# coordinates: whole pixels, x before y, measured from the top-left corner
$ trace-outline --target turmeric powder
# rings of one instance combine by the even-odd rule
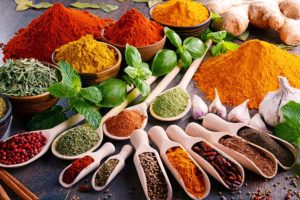
[[[214,88],[217,88],[222,102],[231,106],[236,106],[242,103],[246,99],[250,99],[248,106],[251,108],[257,109],[260,103],[267,92],[277,90],[278,88],[278,76],[281,75],[286,76],[293,87],[300,87],[300,57],[281,49],[270,43],[258,40],[251,40],[242,44],[237,50],[226,53],[217,57],[206,60],[200,67],[200,68],[194,77],[196,84],[205,94],[211,101],[214,97]]]
[[[158,22],[166,25],[175,26],[194,26],[200,24],[204,22],[208,19],[210,14],[207,8],[203,6],[200,2],[196,2],[191,0],[170,0],[155,7],[152,12],[152,17]]]
[[[63,60],[67,61],[72,64],[75,70],[81,73],[95,73],[100,72],[113,66],[117,62],[114,50],[109,48],[106,44],[99,42],[94,39],[92,35],[85,35],[87,36],[82,36],[79,40],[68,43],[55,50],[55,60],[58,61]]]
[[[169,160],[173,167],[177,170],[181,177],[184,183],[184,185],[187,191],[196,197],[203,197],[205,191],[205,187],[204,178],[202,173],[198,168],[196,164],[191,160],[188,154],[185,150],[180,147],[174,147],[167,150],[166,154]]]

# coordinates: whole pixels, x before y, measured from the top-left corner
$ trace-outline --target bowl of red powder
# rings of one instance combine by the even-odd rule
[[[106,26],[102,31],[102,36],[104,41],[111,44],[115,46],[124,54],[126,43],[136,47],[139,51],[143,60],[146,61],[150,60],[157,52],[163,48],[166,40],[166,37],[164,33],[163,26],[154,21],[150,20],[137,10],[133,8],[128,11],[117,21],[111,23]]]

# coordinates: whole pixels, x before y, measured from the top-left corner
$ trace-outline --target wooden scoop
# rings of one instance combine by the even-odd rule
[[[211,113],[209,113],[204,117],[203,121],[203,125],[204,127],[213,131],[217,131],[228,132],[234,135],[239,135],[240,130],[244,128],[248,128],[253,130],[263,132],[245,123],[234,123],[228,122],[224,120],[216,115]],[[294,157],[294,161],[293,165],[289,166],[286,166],[283,164],[275,157],[278,163],[283,169],[287,170],[293,167],[297,160],[297,149],[292,145],[286,141],[279,138],[266,132],[264,132],[266,134],[271,138],[280,144],[284,145],[290,152],[293,156]],[[260,147],[264,148],[263,146]],[[254,143],[253,140],[252,143]]]
[[[184,147],[189,153],[197,162],[201,167],[218,181],[222,184],[228,189],[232,189],[234,188],[230,187],[227,183],[226,184],[219,173],[211,164],[192,149],[195,144],[200,142],[204,142],[213,147],[215,151],[216,151],[221,155],[229,160],[236,165],[241,175],[242,179],[241,183],[240,183],[239,187],[235,188],[234,187],[235,190],[242,186],[244,181],[244,171],[242,166],[236,161],[231,157],[226,154],[218,148],[211,144],[207,141],[199,137],[192,137],[186,134],[179,126],[175,125],[172,125],[167,128],[166,132],[170,139],[183,145]]]
[[[188,124],[185,130],[186,133],[191,136],[196,137],[202,138],[209,142],[220,149],[224,152],[229,155],[237,161],[243,166],[249,170],[262,176],[269,179],[274,177],[276,175],[278,166],[277,166],[275,157],[268,151],[254,144],[250,143],[246,141],[248,143],[256,148],[257,148],[264,152],[275,164],[274,168],[275,168],[274,172],[273,174],[269,176],[264,173],[260,168],[258,168],[256,164],[246,156],[242,154],[219,143],[219,140],[225,136],[231,136],[240,137],[229,133],[223,132],[213,132],[206,129],[200,125],[196,123],[193,122]],[[243,140],[242,138],[239,139]]]
[[[160,155],[165,164],[173,175],[177,181],[184,190],[189,197],[193,199],[203,199],[208,196],[210,189],[210,182],[207,175],[202,168],[198,165],[194,159],[190,156],[189,157],[194,163],[200,171],[202,173],[205,185],[205,192],[204,192],[202,197],[197,197],[190,193],[186,188],[183,180],[180,174],[174,167],[169,160],[166,153],[170,149],[174,147],[179,147],[183,149],[185,149],[178,143],[170,140],[167,135],[163,128],[159,126],[154,126],[156,127],[151,128],[148,133],[151,140],[160,150]]]
[[[154,148],[150,147],[149,142],[149,140],[147,134],[144,130],[140,129],[134,131],[131,135],[130,140],[136,151],[134,155],[134,163],[141,183],[147,200],[150,200],[148,193],[146,176],[145,174],[142,166],[140,162],[139,155],[140,155],[147,152],[154,153],[155,156],[158,163],[163,174],[168,187],[168,191],[167,200],[171,200],[172,198],[172,187],[162,162],[158,153]]]

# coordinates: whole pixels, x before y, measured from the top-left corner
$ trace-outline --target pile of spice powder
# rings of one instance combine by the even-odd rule
[[[183,112],[184,112],[186,108],[188,103],[189,95],[182,89],[178,87],[172,89],[157,97],[153,104],[153,110],[157,115],[161,117],[168,118],[177,116]]]
[[[278,75],[286,76],[292,86],[298,88],[300,87],[300,57],[279,48],[272,44],[258,40],[251,40],[242,44],[237,50],[228,52],[217,57],[207,59],[200,67],[194,78],[197,85],[211,101],[214,97],[214,88],[218,89],[221,101],[230,106],[237,106],[247,99],[251,99],[248,104],[249,108],[258,108],[260,103],[265,95],[270,91],[274,91],[278,89]]]
[[[96,175],[95,182],[97,186],[102,187],[105,185],[109,177],[112,173],[119,162],[119,160],[117,159],[109,159],[109,160],[102,164],[98,171]]]
[[[115,51],[107,46],[105,43],[102,43],[95,40],[92,35],[85,35],[87,36],[82,36],[79,40],[72,42],[66,44],[55,50],[55,60],[58,61],[64,60],[70,63],[78,72],[83,73],[95,73],[100,72],[111,67],[116,64],[117,60],[116,59]]]
[[[3,98],[2,99],[0,95],[0,119],[3,118],[7,111],[7,107],[6,103]]]
[[[133,131],[137,129],[141,128],[143,121],[145,118],[145,116],[141,115],[139,111],[125,109],[117,115],[109,118],[105,121],[106,128],[109,133],[115,136],[122,137],[126,137],[130,136]]]
[[[100,137],[96,131],[88,124],[83,124],[70,129],[62,136],[59,138],[57,142],[55,147],[56,151],[62,155],[69,156],[75,156],[86,152],[92,148],[99,142],[100,138]]]
[[[146,18],[144,15],[134,8],[132,8],[123,15],[117,22],[113,23],[106,28],[105,29],[104,37],[110,42],[115,44],[122,45],[128,44],[132,45],[136,47],[147,46],[145,45],[153,44],[161,40],[164,36],[163,27],[157,23]]]
[[[167,150],[166,154],[169,160],[173,167],[177,170],[181,177],[184,183],[186,190],[190,193],[196,197],[203,197],[204,193],[206,189],[203,175],[196,164],[191,160],[188,154],[185,150],[180,147],[174,147]]]
[[[51,55],[55,49],[69,42],[74,41],[87,34],[92,34],[97,39],[101,39],[101,31],[107,23],[113,21],[109,19],[102,19],[85,11],[81,11],[64,7],[62,3],[56,3],[40,16],[32,21],[27,28],[18,30],[20,31],[3,47],[4,60],[11,58],[35,58],[39,60],[51,63]]]
[[[208,20],[210,14],[207,8],[200,3],[200,2],[189,0],[171,0],[158,5],[153,9],[152,14],[151,14],[154,19],[160,23],[172,26],[182,26],[184,27],[189,26],[193,26],[198,25]]]

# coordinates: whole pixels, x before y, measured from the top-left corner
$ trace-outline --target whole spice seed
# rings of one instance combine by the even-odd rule
[[[276,162],[272,161],[262,150],[256,147],[251,145],[247,142],[237,137],[231,136],[225,136],[219,140],[219,143],[227,147],[244,155],[248,158],[255,163],[255,164],[262,172],[268,176],[274,175],[276,167]]]
[[[119,162],[119,160],[117,159],[111,159],[102,164],[96,175],[95,182],[97,186],[101,187],[105,185],[109,177],[114,170],[117,165]]]
[[[40,132],[36,131],[38,132],[30,132],[14,136],[6,141],[0,141],[0,163],[7,165],[10,165],[17,164],[25,162],[30,159],[36,155],[41,151],[43,146],[45,145],[47,140],[45,136]]]
[[[193,145],[192,150],[198,154],[211,164],[220,176],[225,183],[232,189],[236,189],[240,187],[242,183],[242,175],[240,171],[236,165],[231,161],[220,154],[212,147],[208,144],[202,141],[197,143]]]
[[[58,71],[55,69],[45,65],[36,60],[32,59],[25,59],[13,60],[9,59],[0,69],[0,93],[13,96],[32,96],[41,94],[47,91],[48,88],[51,84],[59,81]]]
[[[86,157],[83,157],[74,161],[71,165],[71,166],[66,169],[63,175],[63,177],[62,179],[64,183],[71,184],[75,179],[81,171],[94,162],[94,160],[93,158],[89,156],[84,156]]]
[[[4,114],[5,115],[7,111],[7,107],[6,103],[3,98],[0,97],[0,120],[3,116],[4,118]]]
[[[238,131],[238,135],[244,139],[270,151],[283,165],[287,166],[291,166],[295,163],[295,159],[292,153],[283,145],[279,143],[268,135],[267,133],[258,130],[247,128],[243,128]]]
[[[97,132],[88,124],[84,124],[73,128],[67,131],[63,136],[59,138],[55,147],[56,151],[61,154],[64,155],[69,156],[73,156],[78,155],[84,153],[89,150],[93,147],[99,142],[100,138]]]
[[[167,199],[168,195],[168,187],[165,178],[156,158],[155,154],[151,152],[146,152],[139,155],[140,162],[143,169],[146,177],[147,185],[148,197],[152,200],[162,200]]]

